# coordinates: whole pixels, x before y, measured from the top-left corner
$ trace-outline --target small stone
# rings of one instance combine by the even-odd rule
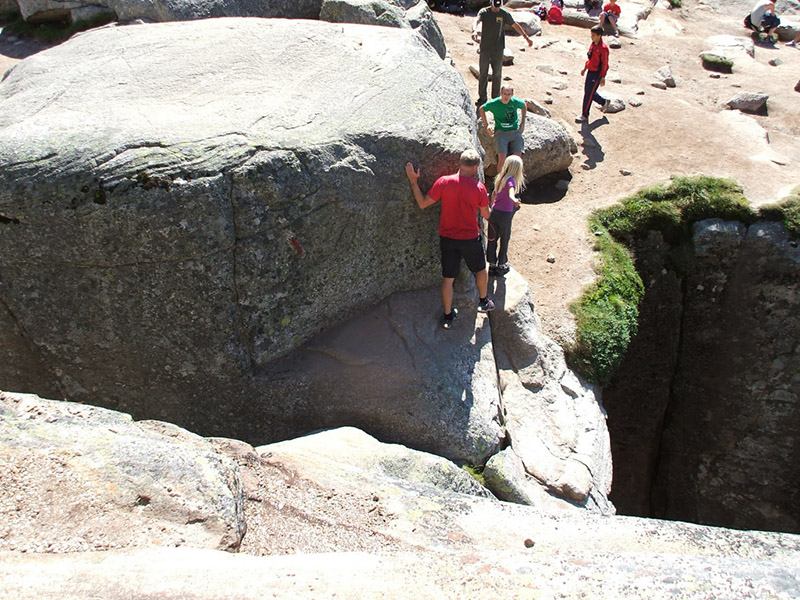
[[[547,259],[546,259],[548,263],[555,263],[556,261],[556,257],[552,254],[548,254]]]
[[[778,59],[777,57],[770,60],[769,59],[769,64],[772,66],[777,66],[781,65],[783,61],[779,58]]]
[[[731,87],[740,88],[742,87],[741,84],[737,83],[733,83],[732,82]]]
[[[629,101],[629,104],[634,107],[639,107],[643,105],[642,101],[637,99],[634,99]]]
[[[549,105],[553,104],[553,99],[552,97],[548,97],[543,100],[544,103]]]
[[[628,176],[633,174],[632,173],[630,170],[626,169],[620,169],[620,173],[624,176]]]
[[[555,71],[552,65],[542,64],[544,65],[537,65],[536,69],[547,74],[554,74]]]
[[[535,544],[535,542],[529,538],[524,540],[524,544],[526,548],[532,548]]]
[[[662,90],[666,90],[667,88],[667,84],[661,81],[655,81],[651,83],[651,86]]]
[[[721,78],[721,75],[718,73],[710,73],[709,76],[710,78],[719,79]]]
[[[557,81],[551,86],[553,89],[560,90],[564,90],[568,88],[569,86],[568,82],[564,81]]]
[[[535,224],[534,223],[533,228],[536,231],[540,231],[541,227],[539,226],[541,225]]]
[[[645,91],[644,90],[640,90],[636,92],[636,95],[645,95]]]

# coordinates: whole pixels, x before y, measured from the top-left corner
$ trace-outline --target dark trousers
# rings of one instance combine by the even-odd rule
[[[508,263],[508,246],[511,234],[511,228],[514,212],[506,212],[497,210],[493,210],[490,216],[488,228],[487,243],[487,263],[502,265]],[[498,243],[500,248],[499,257],[497,253]]]
[[[587,71],[586,75],[585,84],[584,97],[582,107],[582,115],[588,118],[592,100],[603,106],[605,102],[605,100],[597,91],[599,87],[600,75],[599,71]]]
[[[494,48],[487,48],[481,47],[479,59],[479,96],[478,103],[481,105],[487,101],[488,72],[490,65],[492,70],[492,94],[491,98],[495,98],[499,96],[502,82],[503,48],[494,46]]]

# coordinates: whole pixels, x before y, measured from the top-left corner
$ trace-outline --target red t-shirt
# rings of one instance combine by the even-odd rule
[[[609,12],[613,14],[618,18],[621,13],[621,7],[617,4],[613,5],[609,3],[604,6],[603,11],[608,13]]]
[[[474,178],[458,173],[440,177],[433,185],[427,196],[436,201],[441,201],[441,212],[438,232],[441,236],[453,239],[473,239],[479,236],[477,213],[480,207],[488,205],[488,194],[483,184]]]

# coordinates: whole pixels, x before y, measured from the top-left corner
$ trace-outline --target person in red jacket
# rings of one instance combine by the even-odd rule
[[[601,109],[604,113],[610,105],[610,101],[602,97],[597,91],[598,87],[605,85],[605,76],[609,67],[609,49],[603,40],[603,27],[598,25],[591,27],[591,37],[592,43],[587,54],[588,58],[580,75],[586,75],[584,96],[581,114],[574,120],[578,123],[587,122],[592,101],[596,102],[601,105]]]
[[[617,22],[621,13],[621,9],[619,5],[616,4],[617,0],[611,0],[603,7],[603,11],[599,16],[599,25],[604,28],[606,23],[610,23],[613,29],[613,35],[618,38],[619,32]]]

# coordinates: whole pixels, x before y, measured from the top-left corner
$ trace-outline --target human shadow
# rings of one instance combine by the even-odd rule
[[[22,60],[30,56],[55,45],[56,43],[40,41],[30,37],[21,37],[7,31],[7,25],[11,22],[9,18],[0,19],[0,55],[10,58]]]
[[[567,192],[572,176],[568,171],[560,171],[539,177],[527,183],[525,189],[520,193],[519,198],[523,204],[529,204],[538,205],[555,203],[563,199]]]
[[[604,161],[605,155],[602,146],[594,135],[594,130],[601,126],[610,123],[605,115],[601,118],[597,119],[591,123],[587,122],[582,123],[581,127],[580,134],[583,139],[582,148],[582,153],[586,158],[581,166],[587,170],[593,169],[600,163]]]

